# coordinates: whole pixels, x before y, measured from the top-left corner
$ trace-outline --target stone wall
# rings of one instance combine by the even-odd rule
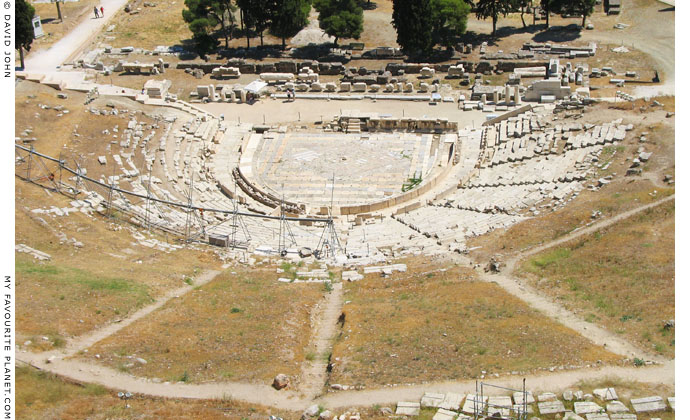
[[[444,119],[423,119],[403,118],[399,119],[385,118],[366,118],[363,122],[362,128],[369,132],[382,131],[380,130],[389,131],[402,130],[412,132],[457,132],[458,128],[458,123]]]
[[[238,167],[233,169],[233,175],[238,185],[244,192],[257,201],[272,208],[280,207],[282,201],[285,213],[299,214],[304,213],[306,207],[303,205],[299,205],[295,203],[284,201],[274,196],[259,189],[244,176]]]
[[[539,67],[543,67],[548,68],[549,62],[547,61],[503,61],[499,60],[496,64],[496,70],[500,70],[504,72],[513,72],[517,68]]]
[[[325,62],[307,61],[303,62],[293,61],[283,61],[271,63],[251,63],[241,59],[232,59],[225,62],[216,62],[212,63],[206,62],[180,62],[175,67],[182,70],[189,69],[200,69],[206,73],[212,73],[213,69],[221,67],[237,67],[242,74],[279,73],[291,73],[295,74],[299,73],[302,68],[310,68],[312,71],[321,75],[338,75],[345,72],[345,68],[342,63],[336,62]]]

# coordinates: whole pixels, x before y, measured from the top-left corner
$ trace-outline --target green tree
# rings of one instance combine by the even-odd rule
[[[359,6],[355,0],[314,0],[314,7],[319,13],[319,27],[325,31],[328,35],[335,37],[334,43],[337,45],[339,38],[350,38],[359,39],[363,29],[363,9]]]
[[[19,50],[21,66],[24,70],[24,50],[29,51],[34,38],[34,32],[32,23],[35,13],[35,9],[26,0],[17,0],[15,4],[15,48]]]
[[[432,13],[431,4],[430,0],[393,0],[393,19],[392,23],[397,32],[397,42],[405,54],[410,55],[415,55],[421,53],[428,53],[433,48],[433,30],[431,17]]]
[[[561,1],[559,8],[563,9],[561,11],[565,13],[581,15],[582,17],[582,27],[584,27],[586,23],[586,18],[593,13],[596,0],[571,0],[569,1]]]
[[[183,18],[193,35],[192,38],[199,53],[207,53],[215,50],[218,46],[218,41],[213,35],[213,31],[220,22],[218,16],[216,8],[218,3],[214,0],[185,0],[186,9],[183,9],[182,14]]]
[[[250,32],[253,28],[253,23],[249,14],[249,10],[251,2],[251,0],[236,0],[238,6],[240,10],[240,15],[241,27],[245,34],[247,42],[247,48],[250,48]]]
[[[249,27],[254,29],[259,34],[261,47],[265,44],[263,39],[264,31],[268,29],[271,25],[272,20],[275,16],[278,5],[278,0],[245,0],[240,2],[239,2],[244,14],[245,24],[245,28]]]
[[[523,26],[523,28],[527,28],[527,26],[524,17],[527,8],[532,5],[532,0],[513,0],[512,2],[512,6],[514,10],[519,10],[520,12],[520,16]]]
[[[546,28],[550,27],[549,20],[550,14],[552,11],[556,11],[560,8],[560,4],[561,0],[540,0],[540,5],[546,16]]]
[[[199,52],[208,52],[218,47],[218,43],[213,34],[217,26],[220,25],[222,34],[225,40],[225,47],[229,48],[229,39],[231,35],[232,29],[235,25],[234,18],[234,14],[236,7],[231,0],[185,0],[185,5],[188,7],[182,11],[184,21],[188,23],[189,28],[192,33]]]
[[[58,18],[61,21],[59,22],[63,22],[63,18],[61,10],[60,3],[64,1],[65,0],[51,0],[54,1],[56,5]]]
[[[232,36],[232,30],[236,27],[235,14],[237,7],[232,0],[219,0],[219,5],[221,13],[220,19],[221,27],[225,41],[225,47],[229,49],[229,40]]]
[[[278,0],[276,11],[271,23],[270,32],[282,39],[282,49],[286,48],[286,38],[291,37],[295,35],[308,24],[308,17],[311,9],[311,5],[309,0]]]
[[[511,0],[478,0],[476,4],[475,14],[480,19],[492,18],[492,35],[495,35],[496,31],[497,22],[500,14],[501,15],[505,16],[512,11],[512,7]]]
[[[471,9],[469,5],[462,0],[430,0],[432,23],[432,38],[435,44],[439,44],[447,48],[451,47],[455,38],[465,32],[467,25],[467,17]]]

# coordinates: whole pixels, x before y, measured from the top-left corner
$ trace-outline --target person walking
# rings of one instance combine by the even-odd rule
[[[103,6],[100,7],[101,17],[104,17],[104,10]]]
[[[98,10],[96,6],[94,6],[94,7],[93,11],[94,9],[95,18],[99,18]]]

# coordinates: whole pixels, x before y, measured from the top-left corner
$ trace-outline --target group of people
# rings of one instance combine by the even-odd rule
[[[95,6],[94,7],[94,13],[96,18],[103,17],[104,17],[104,9],[102,5],[100,8],[100,16],[99,13],[99,8]]]

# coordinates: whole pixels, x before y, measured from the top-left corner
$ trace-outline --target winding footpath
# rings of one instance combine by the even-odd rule
[[[513,257],[506,262],[505,274],[497,274],[481,273],[480,277],[486,281],[493,281],[510,293],[524,301],[547,316],[576,331],[596,344],[605,347],[612,352],[632,359],[636,357],[648,360],[664,363],[668,360],[639,348],[618,335],[612,332],[586,321],[519,279],[512,274],[518,262],[527,257],[568,242],[581,236],[588,235],[635,215],[675,199],[675,194],[669,196],[648,204],[629,210],[579,229],[547,243],[522,252]]]
[[[475,380],[437,382],[417,385],[322,394],[327,379],[326,362],[322,357],[303,365],[303,381],[301,389],[277,391],[268,385],[240,383],[212,383],[206,384],[160,383],[123,373],[107,367],[75,360],[70,357],[145,317],[171,300],[192,290],[193,286],[186,286],[169,293],[125,319],[71,340],[63,350],[41,353],[17,352],[17,359],[21,362],[80,382],[101,384],[111,389],[124,390],[138,394],[160,397],[205,399],[228,398],[269,406],[298,411],[316,402],[332,408],[394,403],[398,401],[419,399],[423,392],[432,391],[474,392]],[[662,359],[649,354],[610,332],[585,321],[529,286],[520,282],[510,274],[520,259],[611,225],[646,210],[675,199],[674,195],[600,221],[551,242],[518,254],[508,261],[506,274],[480,274],[484,280],[496,282],[506,290],[539,310],[613,352],[630,357],[641,357],[661,363],[650,367],[606,367],[565,371],[525,376],[531,390],[548,390],[561,389],[575,384],[580,381],[615,376],[623,379],[664,384],[675,386],[675,361]],[[83,81],[84,72],[57,72],[60,66],[77,55],[108,22],[115,12],[125,5],[126,0],[102,0],[108,18],[100,19],[86,18],[62,39],[48,49],[33,52],[26,58],[26,73],[43,74],[55,80]],[[675,81],[673,54],[675,45],[667,36],[671,29],[636,19],[635,26],[624,34],[635,41],[635,47],[650,54],[660,65],[666,76],[663,87],[651,87],[657,93],[673,93]],[[323,310],[319,313],[312,342],[318,356],[328,352],[337,329],[337,320],[342,307],[342,284],[336,284],[333,291],[326,296]],[[490,380],[494,384],[516,388],[521,386],[523,377],[509,376]],[[194,286],[210,282],[219,272],[212,271],[202,274]],[[620,37],[617,33],[599,34],[595,40],[613,42]],[[652,36],[648,33],[664,32],[665,37]],[[639,88],[640,94],[648,95],[644,88]],[[594,35],[585,34],[585,39]]]
[[[417,399],[425,392],[434,391],[472,392],[475,386],[474,380],[436,382],[417,385],[322,394],[327,377],[325,360],[321,357],[303,366],[304,383],[295,391],[277,391],[268,385],[224,382],[205,384],[155,383],[148,379],[122,373],[110,368],[70,359],[68,357],[117,332],[128,325],[144,317],[173,298],[193,289],[190,285],[168,294],[155,303],[138,311],[126,319],[70,341],[63,351],[40,353],[20,352],[17,356],[18,360],[36,367],[80,382],[100,384],[112,389],[120,389],[139,394],[159,397],[207,399],[228,398],[264,405],[299,411],[314,403],[322,404],[330,408],[344,408],[357,405],[388,404],[407,399]],[[642,357],[648,360],[654,360],[658,363],[650,367],[622,367],[610,366],[525,376],[531,390],[563,389],[580,381],[615,376],[623,379],[657,383],[675,386],[675,361],[653,356],[606,330],[586,322],[532,288],[523,284],[509,274],[497,275],[485,274],[484,280],[496,282],[506,290],[597,344],[606,346],[610,351],[629,357]],[[342,306],[342,284],[338,283],[326,297],[322,308],[317,315],[313,344],[319,357],[327,352],[332,344]],[[508,274],[512,271],[518,260],[598,230],[675,199],[675,194],[597,222],[550,242],[515,255],[508,263]],[[520,387],[523,376],[491,379],[494,384],[510,387]],[[201,275],[195,285],[205,284],[219,273],[212,271]]]

